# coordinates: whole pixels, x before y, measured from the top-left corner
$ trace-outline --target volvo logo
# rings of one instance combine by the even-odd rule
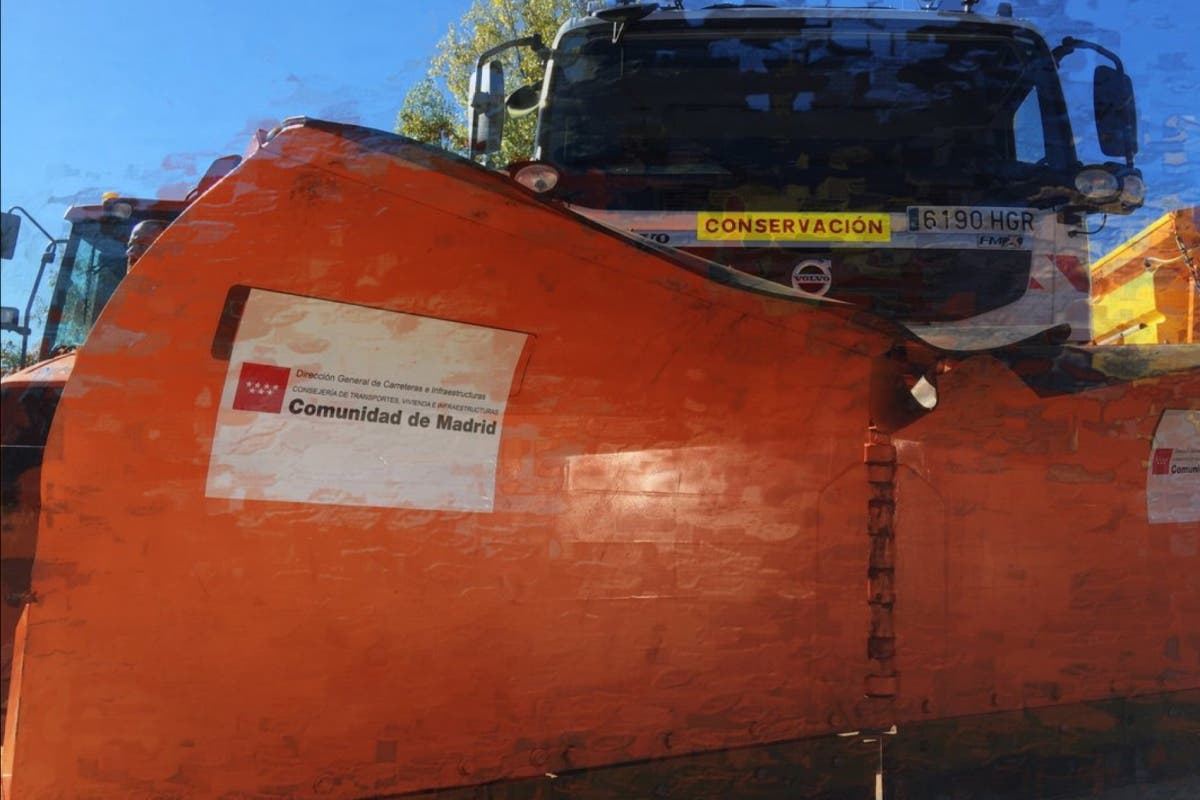
[[[793,288],[810,295],[821,296],[826,295],[832,284],[831,262],[827,260],[815,259],[807,259],[796,265],[792,272],[791,280]]]

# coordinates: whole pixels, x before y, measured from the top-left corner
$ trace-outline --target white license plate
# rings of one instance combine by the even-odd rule
[[[909,232],[921,233],[995,233],[1021,235],[1033,232],[1036,213],[1033,209],[1004,207],[926,206],[910,206],[907,210]]]

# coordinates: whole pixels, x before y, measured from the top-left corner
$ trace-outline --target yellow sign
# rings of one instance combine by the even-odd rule
[[[740,241],[751,240],[784,241],[886,242],[891,240],[890,215],[883,213],[838,213],[834,212],[804,213],[754,212],[738,213],[701,212],[697,214],[697,239],[713,241]]]

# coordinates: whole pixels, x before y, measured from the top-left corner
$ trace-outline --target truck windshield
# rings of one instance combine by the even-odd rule
[[[1052,59],[1040,38],[1019,28],[906,20],[853,20],[834,17],[771,23],[719,20],[638,24],[614,44],[610,25],[595,26],[565,34],[555,52],[548,101],[539,133],[542,158],[564,171],[569,201],[615,208],[690,209],[711,205],[715,193],[732,190],[747,204],[768,203],[771,207],[889,209],[915,203],[1030,203],[1045,185],[1059,185],[1074,158],[1066,114]],[[603,176],[603,187],[583,176]]]
[[[132,228],[138,220],[130,219],[81,220],[74,223],[52,296],[42,347],[42,358],[82,345],[100,313],[126,273],[126,246]]]

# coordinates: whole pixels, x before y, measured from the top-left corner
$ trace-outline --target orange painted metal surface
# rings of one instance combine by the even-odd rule
[[[872,432],[872,377],[905,334],[835,306],[727,284],[728,273],[663,255],[540,203],[496,175],[387,135],[327,124],[290,125],[187,211],[125,282],[79,356],[47,446],[33,606],[29,607],[16,731],[5,743],[16,797],[363,797],[458,786],[791,740],[859,728],[1200,688],[1200,533],[1195,522],[1149,522],[1146,490],[1152,443],[1164,410],[1196,410],[1200,396],[1200,348],[1137,351],[1142,379],[1041,398],[1017,374],[1047,368],[981,356],[954,362],[938,381],[939,407],[882,439]],[[434,319],[526,335],[504,409],[490,511],[368,506],[210,496],[209,469],[231,364],[221,357],[227,322],[235,286]],[[384,367],[403,332],[342,341],[336,324],[302,344],[311,354],[360,349]],[[329,463],[329,483],[375,462],[376,453],[356,449]],[[292,324],[286,313],[253,321],[263,342]],[[291,479],[285,462],[261,491]]]
[[[61,392],[72,372],[75,361],[74,349],[85,340],[88,331],[126,271],[125,246],[134,229],[146,221],[164,226],[179,215],[189,202],[212,186],[241,159],[237,155],[216,159],[185,200],[143,199],[106,192],[100,204],[70,206],[64,217],[73,226],[55,282],[56,288],[46,318],[37,363],[0,378],[3,408],[0,426],[3,489],[0,504],[0,719],[6,708],[16,625],[24,602],[29,598],[31,568],[36,548],[42,452]],[[144,249],[153,236],[144,232],[140,237]]]
[[[17,626],[23,604],[29,596],[32,565],[36,550],[38,518],[40,506],[40,469],[42,450],[57,401],[74,365],[75,354],[68,353],[5,376],[0,383],[2,390],[3,441],[2,492],[0,496],[0,707],[7,708]]]

